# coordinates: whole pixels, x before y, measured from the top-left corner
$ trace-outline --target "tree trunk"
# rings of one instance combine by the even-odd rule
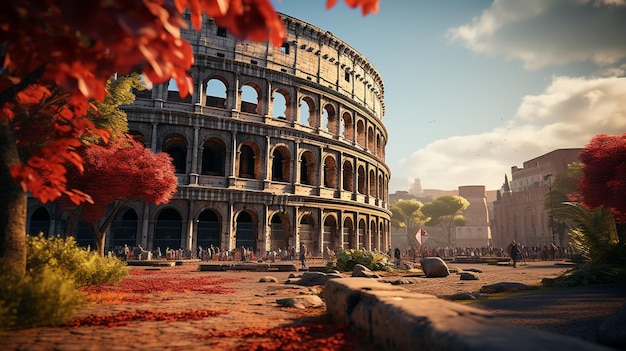
[[[7,268],[13,269],[19,274],[24,275],[26,270],[26,219],[27,199],[26,194],[22,189],[20,185],[14,182],[10,172],[10,166],[20,163],[19,155],[12,126],[8,120],[0,120],[0,239],[0,256],[8,266]]]
[[[95,243],[96,243],[96,248],[97,252],[100,257],[104,257],[105,235],[105,231],[101,231],[98,226],[96,222],[97,221],[90,221],[89,224],[92,230],[93,235]]]

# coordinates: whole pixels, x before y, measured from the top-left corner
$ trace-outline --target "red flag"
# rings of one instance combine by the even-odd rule
[[[421,245],[425,244],[425,243],[428,238],[428,233],[421,227],[419,227],[419,228],[415,234],[415,238],[417,242]]]

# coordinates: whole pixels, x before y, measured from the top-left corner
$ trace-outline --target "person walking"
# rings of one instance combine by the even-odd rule
[[[306,258],[308,251],[306,246],[302,243],[301,242],[300,249],[300,257],[301,265],[303,270],[307,269],[306,262]]]
[[[509,254],[513,262],[513,267],[516,268],[517,264],[517,263],[521,258],[521,252],[516,242],[512,241],[508,248]]]

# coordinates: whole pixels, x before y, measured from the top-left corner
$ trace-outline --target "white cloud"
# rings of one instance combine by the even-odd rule
[[[416,151],[397,165],[392,165],[394,172],[392,180],[392,188],[407,189],[415,177],[420,177],[424,189],[434,188],[451,190],[463,185],[486,185],[488,190],[498,189],[502,185],[505,173],[510,175],[511,166],[522,166],[523,162],[560,148],[583,148],[593,136],[599,134],[619,135],[626,131],[626,78],[588,78],[554,77],[551,83],[542,94],[524,97],[515,115],[509,122],[485,133],[463,136],[455,136],[434,142]]]
[[[462,43],[473,52],[494,57],[504,57],[511,60],[521,60],[527,69],[537,69],[551,65],[564,65],[569,63],[590,61],[601,66],[617,64],[626,58],[626,42],[623,35],[626,31],[626,1],[622,0],[502,0],[496,1],[470,24],[450,29],[447,34],[450,40]]]

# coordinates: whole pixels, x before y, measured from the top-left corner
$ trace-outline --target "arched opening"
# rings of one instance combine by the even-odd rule
[[[344,161],[343,168],[343,189],[347,191],[353,191],[353,171],[352,164],[348,161]]]
[[[300,109],[300,124],[307,125],[311,127],[316,127],[317,122],[315,115],[315,103],[311,98],[307,97],[303,97],[301,100]]]
[[[380,249],[379,244],[377,238],[376,224],[375,221],[371,221],[370,228],[369,239],[367,244],[368,244],[370,250],[376,250]]]
[[[287,119],[287,110],[288,106],[287,103],[287,99],[282,91],[276,91],[272,94],[272,117],[280,119]]]
[[[310,214],[302,216],[299,227],[300,243],[306,246],[308,253],[315,253],[319,252],[319,240],[317,240],[317,235],[315,235],[315,222],[313,218]]]
[[[362,218],[359,222],[359,226],[357,236],[357,248],[364,248],[365,244],[364,240],[366,232],[367,227],[365,222]]]
[[[285,182],[289,182],[290,176],[290,154],[288,149],[283,146],[279,146],[273,151],[272,156],[272,172],[271,177],[272,181]]]
[[[178,134],[174,134],[165,139],[163,146],[164,151],[169,154],[172,159],[172,163],[175,168],[175,172],[182,174],[186,173],[186,156],[187,144],[186,140],[183,136]]]
[[[206,91],[206,100],[205,105],[207,106],[219,108],[226,108],[227,94],[227,88],[224,82],[221,79],[213,78],[207,82]]]
[[[270,226],[270,250],[276,250],[280,249],[284,250],[288,250],[289,246],[289,237],[286,229],[287,225],[283,221],[283,217],[287,218],[285,214],[276,213],[271,217]]]
[[[252,114],[260,114],[259,109],[260,106],[259,101],[259,93],[260,89],[251,84],[247,84],[242,87],[242,91],[241,112],[244,112]]]
[[[130,247],[134,246],[137,242],[138,215],[134,209],[128,209],[114,221],[111,229],[112,235],[111,246],[116,247],[122,247],[126,244]]]
[[[203,146],[201,175],[224,176],[225,174],[225,162],[226,146],[222,140],[215,138],[211,138],[205,142]]]
[[[343,119],[342,130],[342,134],[344,138],[348,140],[353,141],[353,126],[352,117],[348,112],[344,113],[342,119]]]
[[[42,234],[46,237],[50,236],[49,235],[50,225],[51,221],[50,216],[47,210],[43,207],[40,207],[36,210],[35,210],[31,216],[30,221],[29,228],[29,232],[31,236],[36,236],[40,233],[44,233]]]
[[[145,147],[147,147],[146,142],[146,138],[141,132],[134,130],[130,130],[128,133],[129,135],[132,139]]]
[[[302,153],[300,161],[300,183],[307,185],[316,185],[315,176],[317,175],[315,157],[311,151],[306,151]]]
[[[337,188],[337,165],[335,159],[331,156],[327,156],[324,163],[324,186],[330,188]]]
[[[357,125],[356,123],[357,141],[358,145],[364,148],[366,147],[365,142],[366,138],[365,133],[365,125],[363,121],[364,120],[358,120]]]
[[[192,94],[188,94],[186,97],[182,98],[180,96],[179,89],[175,80],[175,79],[171,78],[167,83],[167,92],[168,90],[167,100],[173,102],[178,102],[190,104],[192,100]]]
[[[175,250],[182,248],[182,234],[183,224],[181,215],[175,209],[167,208],[162,211],[158,214],[153,241],[153,248],[158,248],[163,252],[163,248]]]
[[[242,246],[248,250],[252,250],[252,252],[256,252],[257,248],[256,241],[256,233],[254,224],[251,215],[247,212],[242,212],[237,216],[236,223],[236,246],[239,250]]]
[[[341,243],[337,235],[338,225],[337,227],[337,222],[334,216],[327,216],[324,221],[323,234],[323,246],[324,250],[329,249],[333,251],[341,247]]]
[[[354,238],[353,234],[354,228],[352,219],[350,217],[346,217],[344,220],[343,230],[342,237],[342,248],[347,249],[354,249],[355,247]]]
[[[335,109],[332,105],[328,104],[324,106],[324,108],[323,115],[325,123],[324,124],[325,129],[329,132],[333,134],[337,134],[337,118]]]
[[[374,170],[370,170],[369,175],[369,184],[368,195],[373,196],[371,197],[376,197],[377,188],[376,185],[376,178]]]
[[[361,164],[358,168],[358,176],[357,180],[358,184],[358,192],[361,194],[365,194],[366,181],[365,176],[365,170],[364,168]]]
[[[213,247],[216,248],[221,248],[220,235],[220,225],[218,215],[212,210],[203,210],[198,217],[197,228],[197,245],[205,249]]]
[[[238,176],[242,178],[256,179],[256,155],[254,150],[251,145],[246,144],[242,144],[239,151],[239,172]]]

